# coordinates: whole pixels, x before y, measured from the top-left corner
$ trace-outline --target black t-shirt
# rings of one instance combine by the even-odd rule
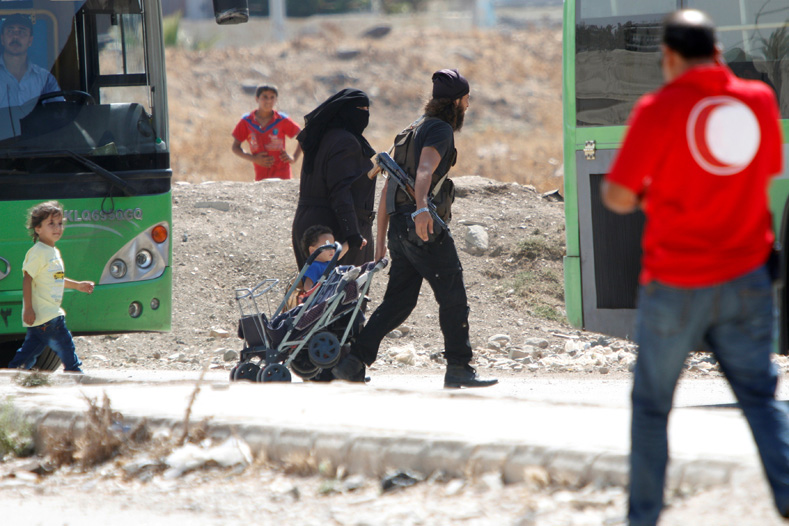
[[[414,136],[413,143],[415,149],[417,161],[417,169],[419,161],[419,157],[424,147],[431,147],[435,148],[441,157],[441,161],[432,176],[431,188],[444,174],[448,172],[454,163],[455,158],[454,133],[451,125],[446,122],[439,119],[431,118],[425,120],[417,129]]]
[[[414,167],[403,167],[408,173],[415,177],[421,153],[424,147],[434,147],[442,158],[432,176],[430,191],[435,185],[454,165],[456,157],[456,151],[454,145],[454,132],[450,124],[437,118],[427,118],[417,127],[412,140]],[[410,200],[403,191],[397,188],[395,199],[395,207],[411,204]]]

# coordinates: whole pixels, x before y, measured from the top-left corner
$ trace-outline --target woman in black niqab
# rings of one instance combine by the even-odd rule
[[[374,258],[374,247],[372,235],[375,183],[365,175],[374,167],[370,158],[376,153],[362,134],[369,121],[369,98],[362,90],[347,88],[333,95],[305,116],[305,126],[297,137],[304,154],[301,174],[299,200],[293,223],[292,238],[295,257],[299,268],[303,266],[308,256],[305,252],[301,242],[304,231],[311,226],[320,224],[331,228],[337,241],[348,243],[349,250],[339,263],[359,265]]]

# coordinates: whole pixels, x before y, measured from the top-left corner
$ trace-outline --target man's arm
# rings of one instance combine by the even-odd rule
[[[637,194],[628,188],[624,186],[604,180],[602,183],[601,193],[603,204],[611,211],[620,214],[626,214],[634,211],[639,207],[640,200]]]
[[[382,190],[377,213],[377,243],[375,246],[374,260],[377,261],[381,260],[386,254],[387,246],[387,234],[389,223],[389,216],[387,212],[386,202],[389,180],[386,179]]]
[[[415,194],[417,210],[428,207],[427,200],[433,173],[435,172],[441,160],[441,156],[435,147],[427,146],[422,149],[420,154],[415,183]],[[414,218],[416,232],[420,239],[427,241],[433,232],[433,220],[432,215],[428,212],[422,212]]]

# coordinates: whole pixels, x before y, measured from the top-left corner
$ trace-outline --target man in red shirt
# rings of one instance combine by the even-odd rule
[[[234,139],[232,149],[234,154],[253,163],[255,168],[255,181],[271,178],[292,179],[291,165],[301,156],[301,149],[298,143],[293,155],[288,154],[285,143],[286,139],[295,137],[300,131],[299,126],[285,114],[277,112],[274,108],[278,97],[278,91],[275,86],[266,85],[257,87],[256,94],[258,109],[243,116],[232,133]],[[251,153],[245,153],[241,146],[245,140],[249,143]]]
[[[616,213],[629,213],[641,206],[647,218],[642,241],[643,254],[635,338],[639,345],[632,396],[631,457],[629,519],[631,526],[655,525],[662,508],[666,466],[668,459],[667,422],[677,381],[689,352],[703,348],[711,349],[729,381],[751,427],[780,514],[789,518],[789,420],[783,408],[776,403],[777,372],[771,361],[773,316],[771,277],[767,264],[774,240],[767,200],[768,183],[782,168],[781,137],[778,108],[773,91],[762,82],[739,79],[721,61],[713,22],[699,10],[680,10],[664,21],[661,65],[666,83],[660,89],[641,98],[632,112],[625,141],[602,187],[603,204]]]

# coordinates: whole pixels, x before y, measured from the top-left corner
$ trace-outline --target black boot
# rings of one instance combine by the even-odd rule
[[[342,358],[339,362],[332,370],[334,378],[351,382],[357,382],[364,383],[366,380],[365,376],[366,368],[365,364],[353,354],[349,354]]]
[[[469,365],[453,365],[449,364],[445,373],[444,386],[446,388],[477,387],[485,387],[493,385],[497,383],[498,379],[483,379],[478,376],[475,369]]]

